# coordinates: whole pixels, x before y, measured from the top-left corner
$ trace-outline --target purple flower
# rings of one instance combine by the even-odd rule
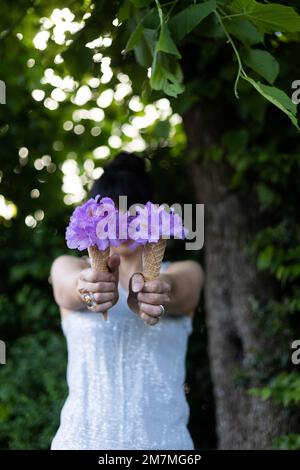
[[[171,207],[170,212],[168,212],[164,210],[162,214],[162,219],[164,220],[162,221],[166,223],[166,229],[167,233],[170,233],[170,236],[179,239],[185,239],[188,233],[188,230],[184,227],[181,215],[175,212],[173,208],[172,209]]]
[[[149,231],[151,216],[150,203],[147,203],[146,206],[142,207],[138,205],[134,206],[135,211],[136,215],[132,216],[130,221],[128,224],[128,235],[129,239],[133,240],[134,243],[140,245],[145,245],[149,240]]]
[[[96,214],[98,218],[96,225],[96,234],[100,243],[102,240],[102,243],[108,240],[112,245],[117,246],[120,244],[118,237],[117,231],[118,217],[118,212],[112,199],[105,197],[100,200],[97,210]]]
[[[86,249],[90,246],[96,246],[101,250],[105,250],[110,245],[110,241],[108,237],[100,239],[97,235],[97,224],[105,217],[100,210],[103,200],[105,204],[114,204],[113,201],[108,198],[104,198],[100,199],[100,194],[93,199],[93,197],[80,206],[76,207],[70,219],[70,222],[66,230],[66,239],[68,248],[73,249],[77,249],[81,251]]]
[[[172,207],[168,212],[163,205],[159,206],[148,201],[145,207],[135,206],[136,215],[129,224],[129,236],[135,243],[143,245],[149,242],[156,243],[162,238],[167,239],[174,237],[178,239],[184,239],[187,234],[187,230],[184,226],[181,216],[175,212]]]

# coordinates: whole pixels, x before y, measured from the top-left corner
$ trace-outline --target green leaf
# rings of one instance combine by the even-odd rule
[[[120,22],[123,22],[127,20],[130,16],[131,8],[131,4],[130,0],[126,0],[120,7],[116,16]]]
[[[181,55],[174,42],[172,38],[167,24],[162,22],[160,34],[157,45],[157,51],[159,51],[175,55],[179,58],[181,58]]]
[[[264,36],[261,32],[260,33],[253,24],[246,20],[234,19],[229,20],[224,20],[224,24],[228,32],[233,36],[240,40],[245,46],[251,46],[263,42]]]
[[[133,49],[139,43],[141,38],[144,31],[144,28],[142,23],[140,22],[130,36],[125,48],[125,52],[127,52]]]
[[[152,29],[156,29],[159,27],[160,23],[158,12],[156,8],[155,9],[151,9],[145,16],[142,21],[143,24],[145,28]]]
[[[151,69],[151,73],[150,84],[153,90],[160,90],[169,96],[176,97],[184,91],[184,85],[180,82],[182,82],[182,73],[178,62],[172,65],[175,66],[175,70],[172,71],[166,57],[163,54],[156,51],[154,55]]]
[[[145,29],[142,36],[141,36],[140,40],[134,48],[134,52],[136,60],[141,66],[147,68],[151,66],[153,60],[153,56],[155,47],[156,35],[155,31],[151,30]]]
[[[176,43],[182,39],[196,27],[200,22],[214,11],[216,10],[216,2],[213,0],[212,0],[199,4],[195,4],[188,7],[177,14],[169,21],[169,26],[173,37]]]
[[[297,114],[297,108],[290,98],[286,93],[279,89],[275,87],[271,87],[258,82],[247,76],[242,76],[242,78],[248,82],[266,99],[277,107],[287,115],[295,126],[300,130],[298,125]]]
[[[279,64],[275,58],[269,52],[258,49],[252,49],[248,48],[242,52],[241,56],[245,63],[253,70],[264,78],[271,84],[273,84],[279,73]]]
[[[253,23],[262,31],[267,33],[282,32],[300,32],[300,17],[292,7],[271,3],[263,4],[259,3],[254,0],[234,0],[229,7],[233,14],[240,14]]]

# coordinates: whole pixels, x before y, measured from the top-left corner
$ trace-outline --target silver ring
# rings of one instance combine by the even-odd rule
[[[84,303],[86,303],[88,308],[93,308],[98,305],[96,301],[93,293],[86,293],[82,295],[82,300],[83,298]]]
[[[159,306],[161,310],[160,316],[164,316],[165,314],[165,309],[163,305],[161,303]]]

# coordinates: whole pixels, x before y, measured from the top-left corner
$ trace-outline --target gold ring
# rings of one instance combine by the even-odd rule
[[[86,303],[89,309],[90,308],[94,307],[98,304],[97,303],[93,294],[94,293],[86,293],[82,295],[82,300],[83,298],[84,303]]]

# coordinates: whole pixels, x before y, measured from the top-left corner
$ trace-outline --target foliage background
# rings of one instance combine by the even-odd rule
[[[194,202],[193,190],[186,169],[190,162],[228,164],[231,171],[231,184],[229,190],[241,197],[251,194],[256,212],[256,237],[248,241],[249,256],[257,266],[276,286],[277,296],[262,303],[258,298],[251,299],[257,325],[275,342],[284,342],[286,347],[276,355],[273,351],[255,351],[258,375],[252,381],[248,378],[247,367],[238,373],[237,383],[263,399],[273,400],[283,407],[297,407],[300,399],[299,371],[291,365],[289,345],[299,331],[299,225],[298,221],[299,179],[299,150],[296,109],[289,99],[291,79],[297,79],[298,70],[295,58],[299,52],[299,18],[293,15],[286,19],[280,10],[274,27],[253,21],[253,1],[241,0],[217,2],[219,15],[236,15],[235,11],[243,11],[234,23],[225,17],[225,33],[213,14],[186,29],[187,36],[183,42],[174,25],[167,28],[169,20],[189,6],[204,3],[187,1],[153,2],[145,0],[106,3],[85,1],[40,1],[19,0],[13,3],[2,2],[0,8],[0,36],[1,78],[7,86],[7,104],[0,107],[0,260],[1,268],[0,303],[0,338],[7,343],[7,364],[0,368],[0,448],[5,449],[47,449],[58,426],[60,409],[67,393],[65,383],[66,349],[48,278],[51,264],[55,257],[65,252],[64,232],[72,207],[85,196],[93,179],[101,174],[101,168],[106,158],[113,158],[120,148],[141,152],[148,162],[157,191],[157,199],[169,202]],[[217,447],[213,396],[207,352],[207,328],[202,304],[190,343],[188,362],[189,401],[191,406],[190,428],[197,447],[204,448]],[[227,126],[222,125],[216,141],[192,150],[180,116],[187,116],[192,106],[210,102],[219,122],[218,108],[227,110]],[[280,448],[300,448],[299,434],[294,432],[273,444]],[[186,256],[181,245],[170,243],[167,256],[175,260]],[[233,88],[237,70],[241,79],[235,91],[240,94],[240,101],[236,101]],[[233,36],[236,45],[231,49],[226,32]],[[111,25],[114,18],[123,16],[123,24]],[[286,94],[270,88],[274,80]],[[187,253],[203,263],[202,253]],[[152,64],[152,74],[150,82],[146,72]],[[273,34],[278,30],[286,32],[280,36]],[[268,100],[284,111],[280,113]],[[212,10],[215,2],[206,2]],[[84,47],[96,39],[97,43]]]

